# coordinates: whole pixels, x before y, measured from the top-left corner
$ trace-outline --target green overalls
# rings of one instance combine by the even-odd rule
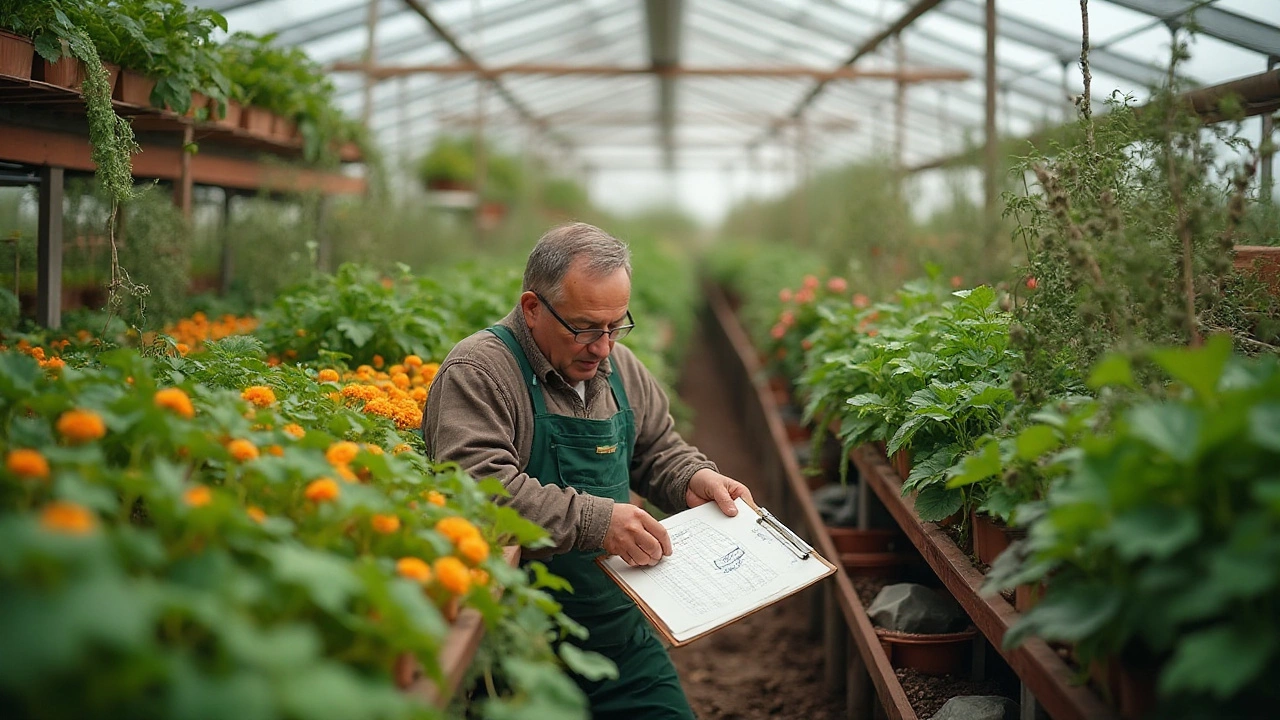
[[[573,641],[580,647],[603,654],[618,665],[619,679],[592,682],[574,674],[574,679],[588,697],[593,720],[690,720],[694,718],[668,653],[637,606],[594,562],[604,552],[571,550],[546,560],[547,569],[572,583],[573,593],[552,593],[567,615],[588,628],[591,636],[585,641]],[[619,410],[608,420],[586,419],[548,413],[540,384],[514,334],[506,327],[496,325],[488,329],[501,339],[518,361],[535,410],[532,452],[524,471],[544,485],[557,485],[622,503],[629,502],[629,471],[636,435],[634,417],[618,372],[611,373],[609,383]]]

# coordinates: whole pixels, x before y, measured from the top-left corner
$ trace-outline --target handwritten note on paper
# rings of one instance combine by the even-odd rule
[[[653,566],[632,568],[616,556],[604,561],[608,570],[653,611],[676,641],[682,641],[729,622],[757,608],[770,603],[830,573],[830,567],[815,557],[803,560],[757,523],[759,515],[742,500],[737,500],[739,514],[731,519],[712,502],[662,520],[671,538],[673,553]]]

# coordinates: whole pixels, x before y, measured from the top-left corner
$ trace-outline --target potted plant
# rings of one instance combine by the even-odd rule
[[[476,168],[468,139],[442,135],[436,138],[427,154],[420,161],[418,169],[420,178],[427,190],[432,191],[459,190],[471,190]]]
[[[6,75],[22,79],[30,79],[35,52],[33,43],[30,39],[6,30],[0,29],[0,74]]]

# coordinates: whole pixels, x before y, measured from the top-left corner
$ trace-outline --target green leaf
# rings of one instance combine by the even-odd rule
[[[34,43],[36,52],[45,60],[51,63],[56,63],[64,56],[61,41],[56,35],[50,32],[43,32],[35,38]]]
[[[1118,385],[1133,388],[1137,387],[1132,371],[1132,362],[1128,357],[1118,354],[1110,354],[1096,364],[1090,375],[1088,382],[1089,387],[1096,390],[1106,386]]]
[[[312,720],[371,720],[405,713],[410,700],[396,692],[390,684],[378,684],[360,677],[351,668],[331,663],[302,669],[285,678],[276,685],[282,708],[287,715]]]
[[[555,591],[572,591],[572,586],[569,581],[561,577],[550,572],[542,562],[532,562],[527,566],[534,571],[534,580],[531,586],[536,589],[545,589]]]
[[[987,440],[981,447],[964,457],[960,463],[951,469],[946,487],[950,489],[962,487],[991,478],[1000,474],[1003,466],[1001,460],[999,442],[993,438]]]
[[[1201,531],[1199,517],[1195,511],[1187,508],[1155,506],[1143,506],[1117,516],[1105,531],[1121,558],[1131,562],[1143,557],[1150,557],[1161,560],[1168,558],[1200,537]]]
[[[962,490],[949,489],[935,484],[922,488],[916,496],[914,506],[917,514],[922,521],[929,522],[938,522],[952,515],[960,510],[963,505],[964,495]]]
[[[1223,700],[1230,698],[1242,688],[1256,681],[1277,650],[1277,639],[1274,633],[1259,632],[1254,628],[1237,622],[1229,625],[1219,625],[1192,633],[1181,638],[1170,661],[1161,674],[1159,688],[1162,694],[1172,694],[1207,692]]]
[[[184,657],[174,663],[168,691],[167,715],[192,720],[269,720],[276,716],[270,679],[256,672],[240,671],[225,677],[202,674],[189,659]]]
[[[1061,443],[1057,434],[1052,427],[1045,425],[1035,425],[1025,429],[1018,434],[1016,442],[1018,460],[1029,461],[1036,460],[1045,454],[1058,448]]]
[[[591,681],[611,680],[619,677],[618,669],[615,663],[599,653],[584,651],[568,643],[562,643],[559,647],[559,653],[568,668],[572,671]]]
[[[1133,435],[1142,439],[1181,463],[1188,464],[1197,456],[1201,416],[1197,409],[1180,404],[1164,403],[1139,405],[1130,411],[1127,418]]]
[[[931,418],[929,416],[921,414],[922,415],[912,415],[898,428],[888,443],[886,449],[887,453],[892,454],[911,442],[911,440],[917,429]]]
[[[1259,446],[1275,452],[1280,452],[1280,404],[1274,403],[1260,403],[1249,410],[1249,434],[1253,442]]]
[[[340,612],[349,597],[360,589],[359,581],[349,568],[346,561],[333,555],[292,544],[280,544],[268,547],[264,552],[265,557],[272,562],[277,576],[281,581],[304,587],[317,605],[333,613]]]
[[[1178,348],[1155,350],[1150,353],[1151,359],[1159,365],[1174,379],[1192,389],[1201,401],[1209,401],[1216,397],[1216,389],[1232,351],[1231,341],[1228,335],[1214,335],[1209,337],[1202,347],[1193,349],[1185,348]]]
[[[1056,582],[1050,585],[1045,597],[1013,626],[1005,636],[1005,648],[1014,648],[1025,638],[1032,635],[1049,640],[1076,642],[1092,636],[1114,619],[1122,608],[1123,600],[1121,591],[1115,587],[1095,580],[1081,580],[1070,582]]]
[[[370,324],[347,317],[343,317],[338,320],[336,324],[337,329],[343,333],[357,348],[362,347],[373,337],[376,332],[376,328]]]
[[[11,400],[18,400],[29,396],[34,390],[36,380],[41,376],[41,371],[37,362],[27,355],[14,352],[0,353],[0,395]]]

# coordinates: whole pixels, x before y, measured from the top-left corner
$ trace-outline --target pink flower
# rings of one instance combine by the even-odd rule
[[[842,294],[847,291],[848,283],[844,278],[836,276],[829,279],[827,283],[828,290],[833,293]]]
[[[780,302],[787,303],[791,301],[793,297],[792,291],[788,288],[784,288],[779,291],[778,295]]]
[[[813,289],[806,287],[795,294],[795,300],[800,304],[806,304],[814,301],[815,295]]]
[[[787,328],[791,327],[795,322],[795,317],[793,312],[789,310],[781,312],[779,319],[779,324]]]
[[[1031,290],[1035,290],[1038,286],[1038,280],[1034,277],[1028,277],[1025,283],[1026,287]]]
[[[803,279],[803,287],[810,290],[815,289],[820,285],[820,282],[816,276],[811,274],[805,276]]]
[[[801,341],[801,346],[803,350],[808,351],[812,349],[813,345],[812,341],[807,338]]]
[[[955,289],[959,289],[963,284],[963,280],[961,276],[956,275],[951,277],[950,281],[951,287]]]
[[[869,307],[870,303],[868,296],[861,293],[855,293],[852,298],[852,303],[855,308],[864,308]]]
[[[772,328],[770,333],[772,338],[776,340],[780,340],[786,335],[786,327],[780,324],[775,324]]]

